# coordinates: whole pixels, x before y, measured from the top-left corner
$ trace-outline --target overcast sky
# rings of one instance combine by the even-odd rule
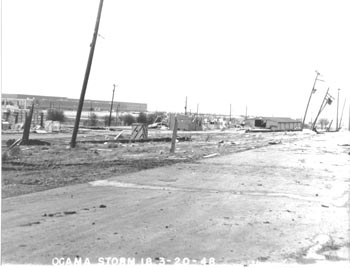
[[[86,95],[86,99],[110,100],[114,84],[118,85],[114,100],[147,103],[150,111],[154,110],[183,112],[187,95],[189,111],[195,112],[199,103],[199,112],[223,113],[228,114],[232,103],[232,114],[245,114],[246,104],[250,115],[302,117],[316,75],[315,70],[320,72],[325,82],[316,82],[317,91],[311,102],[309,117],[315,116],[326,89],[330,86],[330,92],[335,98],[340,87],[340,110],[346,96],[348,102],[343,117],[348,119],[350,98],[350,30],[349,1],[295,0],[291,1],[249,0],[242,1],[208,0],[104,0],[99,34]],[[79,98],[83,80],[99,4],[99,0],[2,0],[2,93],[35,94]],[[325,109],[324,115],[335,120],[336,102]]]

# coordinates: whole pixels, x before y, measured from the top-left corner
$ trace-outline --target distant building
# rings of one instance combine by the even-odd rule
[[[178,123],[177,128],[178,130],[191,131],[203,130],[202,124],[202,120],[198,117],[196,115],[192,115],[170,114],[169,123],[169,127],[172,131],[174,129],[175,123],[175,118],[176,116]]]
[[[35,99],[35,104],[38,109],[46,110],[52,108],[69,111],[73,111],[77,110],[79,100],[62,97],[45,96],[37,95],[15,94],[10,94],[2,93],[2,106],[11,105],[18,106],[19,109],[28,109]],[[143,103],[139,103],[123,102],[115,101],[113,104],[113,110],[120,112],[147,112],[147,104]],[[111,103],[111,101],[87,100],[87,98],[84,102],[83,111],[109,111]]]
[[[281,131],[300,130],[301,128],[301,121],[283,117],[255,117],[253,118],[249,118],[244,120],[244,123],[246,127],[265,129],[268,129],[276,131]]]

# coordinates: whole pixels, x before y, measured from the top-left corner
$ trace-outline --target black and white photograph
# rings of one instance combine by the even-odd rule
[[[6,0],[1,1],[1,265],[68,266],[155,266],[159,265],[257,267],[350,267],[350,2],[346,0]]]

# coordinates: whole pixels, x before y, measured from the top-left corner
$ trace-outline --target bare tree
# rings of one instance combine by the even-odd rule
[[[323,129],[329,124],[329,120],[325,118],[322,118],[318,120],[318,122],[321,126],[321,129]]]

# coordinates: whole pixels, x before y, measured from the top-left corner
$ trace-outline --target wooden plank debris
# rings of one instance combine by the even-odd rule
[[[144,139],[148,138],[148,130],[146,125],[142,124],[140,124],[136,123],[132,125],[132,131],[130,139],[131,141],[133,140],[137,140]]]
[[[215,153],[211,154],[208,155],[202,157],[204,158],[208,158],[212,157],[217,156],[220,154],[218,153]]]
[[[171,142],[172,138],[168,137],[162,137],[158,138],[151,138],[136,140],[131,140],[126,138],[120,139],[120,138],[116,140],[115,139],[107,141],[109,143],[138,143],[157,142]],[[107,142],[105,141],[107,140],[80,140],[82,141],[78,141],[78,143],[92,143],[97,144],[101,143],[102,144]],[[177,140],[180,142],[191,141],[191,138],[186,136],[184,137],[177,137]]]
[[[118,134],[114,139],[115,140],[117,140],[124,132],[124,130],[123,130],[119,133]]]

